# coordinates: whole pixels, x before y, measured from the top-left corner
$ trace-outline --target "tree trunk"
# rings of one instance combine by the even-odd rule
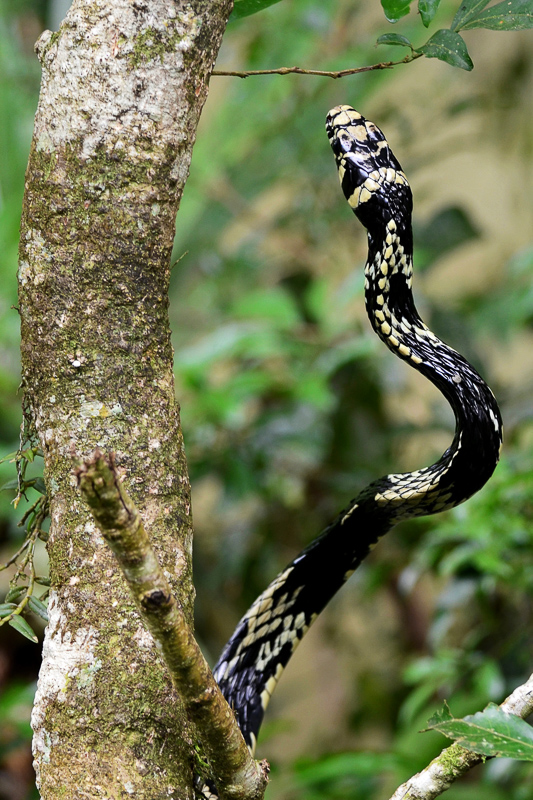
[[[22,225],[19,273],[25,434],[41,444],[51,511],[49,550],[52,585],[50,614],[33,717],[35,766],[42,798],[191,798],[193,738],[150,635],[143,628],[122,578],[77,489],[72,473],[77,459],[96,449],[112,450],[178,598],[192,620],[191,525],[188,478],[175,399],[168,315],[168,286],[175,217],[188,171],[199,114],[207,94],[207,83],[231,6],[231,0],[75,0],[58,33],[45,32],[37,44],[44,77],[27,173]]]

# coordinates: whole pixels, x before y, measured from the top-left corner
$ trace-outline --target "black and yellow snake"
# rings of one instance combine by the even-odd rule
[[[319,613],[367,555],[376,542],[399,521],[452,508],[470,497],[486,483],[496,467],[502,442],[502,424],[498,406],[489,387],[466,360],[429,330],[416,311],[411,291],[413,248],[411,223],[412,195],[408,181],[380,129],[352,108],[343,104],[329,111],[325,127],[335,158],[341,186],[349,205],[368,231],[368,254],[365,270],[365,303],[372,328],[390,349],[429,379],[445,395],[455,413],[456,427],[452,444],[435,464],[413,472],[386,475],[367,486],[351,501],[335,520],[271,582],[242,618],[213,670],[227,702],[232,706],[245,739],[253,754],[264,713],[280,676],[295,649]]]

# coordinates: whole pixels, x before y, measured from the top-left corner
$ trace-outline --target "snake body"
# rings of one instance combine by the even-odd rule
[[[290,657],[316,617],[371,550],[380,537],[401,520],[438,512],[459,505],[482,487],[496,468],[502,441],[502,424],[499,410],[491,390],[467,360],[432,333],[417,313],[411,290],[413,249],[411,222],[412,196],[409,183],[380,129],[349,106],[341,105],[329,111],[325,127],[335,158],[341,186],[348,203],[368,232],[368,256],[365,268],[365,304],[374,331],[394,353],[428,378],[446,397],[454,411],[456,426],[453,442],[436,463],[413,472],[384,475],[361,491],[325,530],[278,575],[244,615],[224,649],[214,669],[214,675],[235,714],[250,750],[254,753],[258,732],[270,697]]]

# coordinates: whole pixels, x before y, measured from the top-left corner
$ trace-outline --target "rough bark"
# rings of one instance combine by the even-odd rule
[[[50,614],[33,717],[35,766],[42,798],[190,798],[193,767],[191,735],[152,640],[140,622],[121,575],[79,495],[73,475],[73,463],[98,447],[115,452],[117,463],[155,545],[158,556],[189,619],[192,615],[191,526],[189,486],[175,399],[167,305],[170,258],[176,213],[188,170],[199,115],[207,93],[208,82],[232,0],[75,0],[58,33],[44,33],[38,44],[43,80],[26,180],[19,271],[23,382],[26,436],[37,436],[44,452],[45,476],[51,504],[50,561],[52,588]]]
[[[190,625],[161,568],[139,513],[120,480],[112,454],[105,456],[97,449],[76,471],[78,484],[107,543],[115,555],[144,624],[158,645],[174,685],[209,763],[209,778],[214,779],[219,800],[262,800],[267,784],[268,764],[255,762],[249,751],[234,714],[225,699],[195,639]]]

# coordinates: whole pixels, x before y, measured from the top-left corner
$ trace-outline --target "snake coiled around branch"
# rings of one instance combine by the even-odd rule
[[[449,509],[465,501],[484,485],[496,467],[502,442],[502,424],[499,409],[491,390],[467,360],[432,333],[417,313],[412,294],[413,244],[411,223],[412,193],[406,177],[380,129],[348,105],[340,105],[327,114],[326,131],[333,151],[341,186],[348,203],[368,232],[368,254],[365,270],[365,304],[373,329],[390,350],[426,377],[444,394],[454,411],[456,426],[453,442],[436,463],[412,472],[386,475],[364,488],[323,532],[278,575],[244,615],[224,649],[214,669],[214,675],[235,714],[244,737],[252,753],[268,702],[284,669],[298,644],[323,608],[364,559],[380,537],[400,521]],[[216,797],[207,786],[203,795]]]

